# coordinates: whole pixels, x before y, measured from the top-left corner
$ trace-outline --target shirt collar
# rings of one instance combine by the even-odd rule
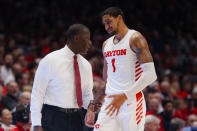
[[[72,59],[75,54],[66,44],[64,48],[63,48],[65,52],[68,57],[72,57]]]

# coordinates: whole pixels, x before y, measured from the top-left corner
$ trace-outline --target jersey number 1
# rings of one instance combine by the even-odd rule
[[[115,63],[115,58],[114,58],[110,61],[112,62],[113,72],[117,71],[116,70]]]

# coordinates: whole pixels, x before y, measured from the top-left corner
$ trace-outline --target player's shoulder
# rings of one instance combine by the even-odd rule
[[[139,31],[132,29],[130,29],[130,34],[131,34],[130,36],[130,40],[135,39],[135,38],[143,36]]]
[[[102,46],[102,50],[104,50],[105,46],[110,43],[109,42],[109,41],[113,41],[114,35],[110,37],[104,41]]]

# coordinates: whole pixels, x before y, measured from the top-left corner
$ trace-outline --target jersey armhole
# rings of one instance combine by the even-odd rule
[[[130,42],[131,38],[135,32],[138,32],[134,30],[131,30],[131,33],[129,37],[129,41],[128,45],[131,52],[136,55],[136,53],[132,48],[130,45]]]

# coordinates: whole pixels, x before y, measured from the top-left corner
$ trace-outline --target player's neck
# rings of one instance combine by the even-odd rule
[[[120,38],[120,40],[126,35],[129,29],[128,28],[124,23],[119,29],[117,34],[116,32],[116,36],[119,36]]]

